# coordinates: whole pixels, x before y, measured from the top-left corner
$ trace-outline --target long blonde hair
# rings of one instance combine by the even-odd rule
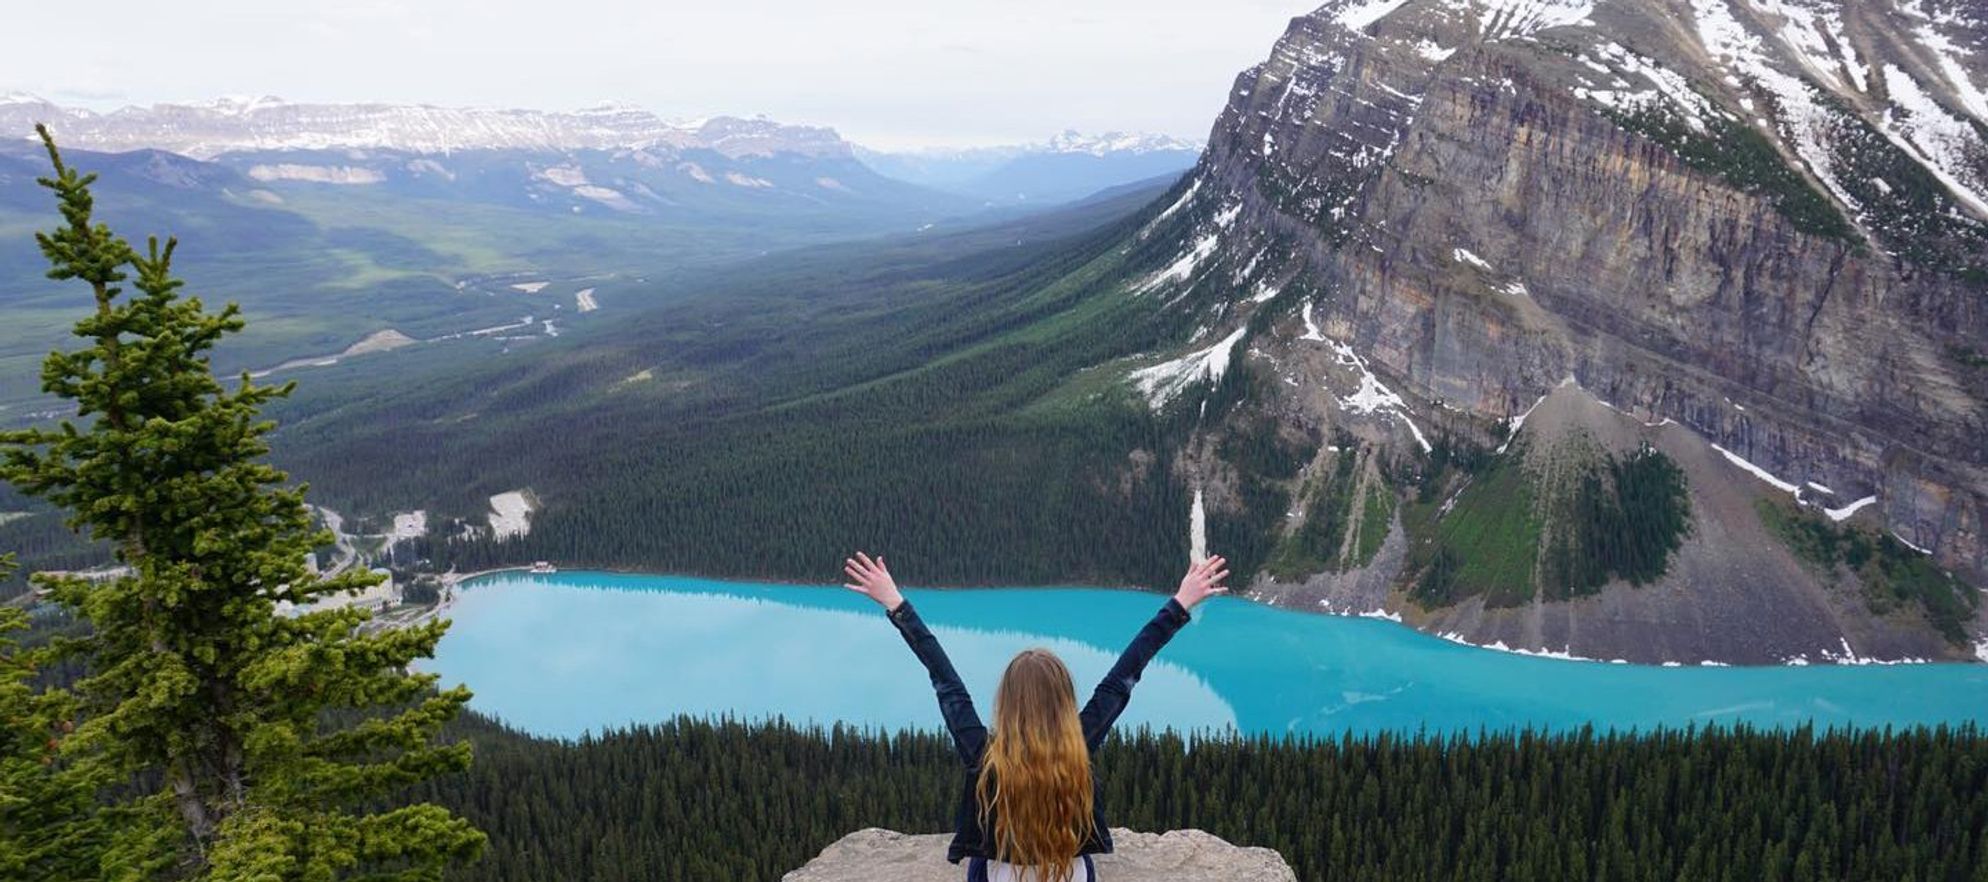
[[[1092,771],[1076,705],[1072,679],[1064,663],[1047,649],[1034,648],[1018,653],[1007,667],[996,693],[993,733],[986,748],[975,788],[982,830],[990,838],[993,858],[1042,874],[1038,882],[1061,882],[1072,875],[1079,850],[1094,832]]]

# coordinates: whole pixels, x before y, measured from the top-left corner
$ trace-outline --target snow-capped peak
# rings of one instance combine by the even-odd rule
[[[227,95],[204,101],[190,103],[184,106],[232,115],[246,115],[265,108],[280,106],[286,104],[280,97],[265,95],[261,96]]]
[[[111,151],[158,149],[202,159],[232,152],[282,150],[377,149],[430,153],[485,149],[557,150],[647,148],[709,149],[731,157],[783,153],[817,156],[847,156],[850,147],[831,129],[782,125],[766,119],[746,120],[718,117],[692,127],[666,121],[646,109],[624,104],[603,104],[573,112],[383,104],[292,104],[273,97],[228,97],[197,103],[129,107],[107,114],[58,107],[53,113],[35,96],[11,95],[0,103],[0,130],[18,129],[42,120],[56,126],[72,147]]]
[[[1048,153],[1087,153],[1100,156],[1116,153],[1129,153],[1138,154],[1167,151],[1200,151],[1201,145],[1168,135],[1148,133],[1108,132],[1096,135],[1089,135],[1073,130],[1066,130],[1049,139],[1046,146]]]
[[[49,103],[44,99],[31,93],[19,91],[12,91],[0,95],[0,105],[9,105],[32,104],[36,105]]]

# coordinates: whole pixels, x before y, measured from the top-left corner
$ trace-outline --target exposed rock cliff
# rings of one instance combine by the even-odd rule
[[[1295,873],[1277,853],[1267,848],[1235,846],[1200,830],[1182,830],[1159,834],[1113,829],[1116,853],[1095,858],[1100,878],[1116,882],[1295,882]],[[953,882],[963,876],[962,867],[945,862],[947,834],[911,835],[875,828],[854,832],[832,844],[806,866],[785,875],[782,882]]]
[[[1981,585],[1988,567],[1988,99],[1988,18],[1965,4],[1751,0],[1362,0],[1335,3],[1293,22],[1266,62],[1240,75],[1200,165],[1129,250],[1148,271],[1128,288],[1202,324],[1188,356],[1134,371],[1131,382],[1159,409],[1198,399],[1216,408],[1186,479],[1206,487],[1214,533],[1271,532],[1259,597],[1344,610],[1388,609],[1465,640],[1645,661],[1972,657],[1984,607],[1975,588],[1933,572],[1932,563]],[[1555,548],[1586,528],[1569,513],[1641,506],[1589,479],[1630,461],[1647,445],[1683,470],[1689,514],[1660,572],[1637,571],[1635,558],[1605,574],[1555,574]],[[1472,523],[1468,492],[1512,462],[1511,507],[1480,506],[1485,524],[1531,524],[1501,539]],[[1302,463],[1291,475],[1224,454],[1252,435]],[[1309,528],[1332,548],[1289,553],[1322,505],[1340,522]],[[1558,388],[1557,420],[1522,419]],[[1650,531],[1636,513],[1621,532],[1638,542]],[[1253,379],[1190,385],[1229,369]],[[1564,454],[1570,438],[1592,447],[1593,456]]]

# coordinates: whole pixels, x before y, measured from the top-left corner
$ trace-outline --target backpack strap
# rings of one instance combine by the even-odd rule
[[[1094,863],[1090,854],[1083,854],[1081,856],[1086,875],[1087,882],[1098,882]]]
[[[987,859],[983,857],[971,857],[968,864],[967,882],[988,882],[989,877]]]

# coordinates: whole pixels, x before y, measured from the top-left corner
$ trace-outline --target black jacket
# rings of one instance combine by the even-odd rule
[[[995,858],[980,825],[975,786],[989,735],[963,683],[935,637],[906,600],[888,615],[930,674],[940,708],[964,767],[963,782],[955,819],[956,832],[947,853],[948,862],[957,863],[965,857]],[[1145,666],[1189,619],[1189,613],[1172,598],[1143,628],[1100,683],[1080,713],[1084,739],[1094,756],[1127,704]],[[1110,853],[1113,848],[1102,809],[1101,788],[1094,774],[1093,835],[1080,850],[1080,854]]]

